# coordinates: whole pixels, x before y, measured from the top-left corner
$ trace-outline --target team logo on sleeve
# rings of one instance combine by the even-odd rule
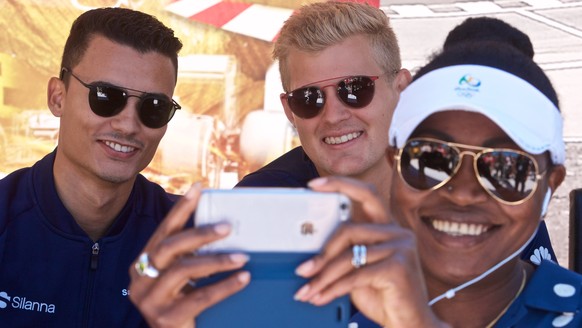
[[[1,292],[0,293],[0,308],[6,308],[11,299],[9,295],[5,292],[3,291]]]

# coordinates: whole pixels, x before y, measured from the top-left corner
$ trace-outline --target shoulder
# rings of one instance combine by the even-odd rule
[[[0,227],[3,221],[15,215],[11,215],[9,214],[15,212],[20,212],[20,208],[24,209],[32,206],[33,201],[31,193],[32,187],[31,183],[29,183],[31,174],[31,168],[23,168],[25,169],[20,169],[11,173],[2,179],[0,179]]]
[[[33,166],[19,169],[9,174],[0,180],[0,231],[9,219],[13,219],[21,213],[26,211],[35,206],[36,202],[34,194],[35,187],[35,175],[45,177],[52,174],[52,157],[47,155]]]
[[[141,202],[143,208],[148,208],[155,213],[161,213],[165,215],[175,203],[180,196],[166,192],[160,185],[150,181],[142,175],[140,173],[136,179],[134,186],[134,191],[138,196],[138,202]]]
[[[575,303],[579,306],[582,306],[582,275],[562,267],[551,261],[543,260],[532,276],[523,294],[527,304],[535,305],[542,299],[544,299],[543,303],[552,303],[555,305],[561,304],[563,305]]]
[[[564,268],[550,261],[543,260],[534,273],[521,296],[513,303],[510,309],[498,323],[497,327],[530,327],[534,326],[553,327],[582,327],[582,275]]]
[[[9,174],[0,180],[0,190],[4,191],[9,190],[14,191],[14,189],[20,188],[24,184],[32,183],[33,175],[46,177],[50,175],[52,178],[53,164],[56,152],[56,150],[46,155],[32,166],[19,169]],[[9,196],[12,194],[3,192],[0,195],[5,196]]]
[[[17,186],[25,179],[30,172],[32,168],[23,168],[15,171],[9,174],[0,180],[0,188],[2,191],[9,190],[16,187]],[[8,194],[3,192],[2,195],[6,195]]]
[[[239,187],[243,186],[274,187],[305,187],[308,181],[319,176],[312,161],[307,156],[301,147],[296,147],[255,172],[248,174],[235,186]]]
[[[532,276],[524,292],[524,297],[528,299],[528,303],[540,298],[539,296],[542,295],[547,299],[551,298],[560,303],[582,299],[582,275],[562,267],[551,261],[543,260]],[[568,291],[566,294],[562,290],[565,286]]]

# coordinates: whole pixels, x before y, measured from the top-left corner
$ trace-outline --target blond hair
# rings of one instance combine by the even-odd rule
[[[389,19],[384,12],[367,4],[348,2],[322,2],[304,6],[286,21],[275,44],[273,52],[273,58],[278,61],[284,90],[289,91],[290,78],[287,60],[291,50],[297,50],[307,52],[318,52],[343,41],[348,37],[362,35],[368,38],[374,59],[385,73],[397,71],[401,66],[400,52],[396,36],[389,23]]]

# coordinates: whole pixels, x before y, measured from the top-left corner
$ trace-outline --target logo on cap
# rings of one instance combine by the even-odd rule
[[[475,78],[469,74],[465,74],[464,77],[463,75],[459,81],[459,84],[460,86],[467,85],[471,87],[477,88],[478,87],[481,85],[481,81],[479,79]]]
[[[479,92],[479,88],[481,85],[481,81],[469,74],[465,74],[458,80],[458,85],[455,89],[458,96],[466,98],[472,98],[475,94]]]

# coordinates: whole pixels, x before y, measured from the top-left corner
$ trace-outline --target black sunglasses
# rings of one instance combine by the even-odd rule
[[[137,106],[140,120],[145,126],[153,129],[160,128],[167,124],[172,118],[176,110],[181,109],[181,107],[177,102],[162,94],[154,94],[128,88],[123,88],[107,84],[99,83],[85,83],[69,69],[63,68],[61,72],[61,79],[63,79],[64,74],[68,72],[72,76],[85,87],[89,89],[88,99],[91,110],[97,115],[103,117],[111,117],[117,115],[125,108],[128,98],[133,97],[139,98],[140,100]],[[142,93],[141,96],[128,94],[127,90]]]
[[[338,83],[326,85],[321,87],[311,86],[302,87],[281,95],[282,98],[286,98],[288,104],[292,112],[299,117],[305,119],[312,118],[318,115],[324,106],[325,102],[325,94],[322,89],[335,85],[338,97],[344,104],[352,108],[362,108],[370,104],[374,96],[375,82],[380,76],[349,76],[347,77],[337,77],[315,82],[313,83],[319,83],[332,80],[341,79]]]
[[[411,187],[418,190],[436,190],[452,179],[459,169],[464,155],[471,155],[474,159],[473,163],[475,175],[485,191],[498,201],[506,204],[515,205],[521,204],[530,198],[536,190],[538,183],[544,173],[538,173],[538,164],[535,158],[524,152],[512,149],[479,147],[454,143],[428,138],[416,138],[408,140],[396,157],[398,171],[403,180]],[[458,148],[470,149],[463,151]]]

